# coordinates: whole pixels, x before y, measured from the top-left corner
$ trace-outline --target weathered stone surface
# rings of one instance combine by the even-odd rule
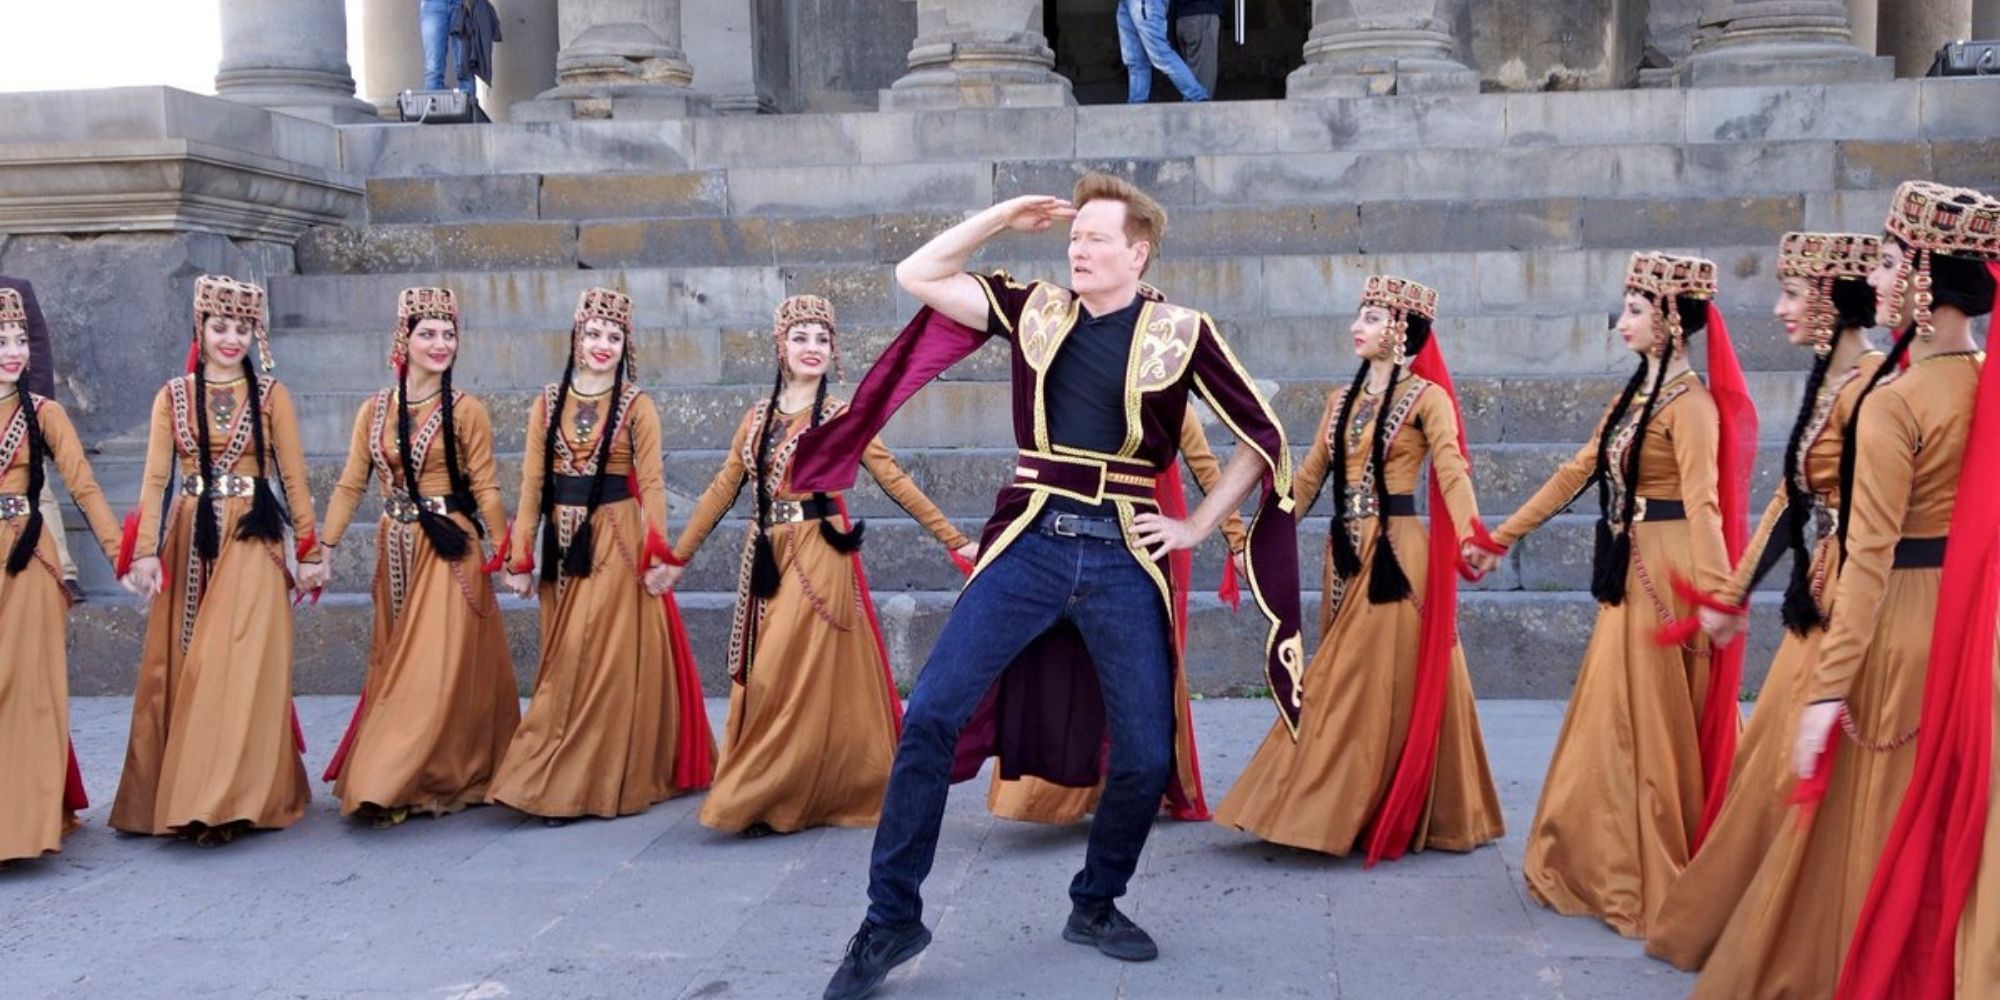
[[[1581,220],[1587,205],[1571,199],[1524,199],[1507,201],[1423,202],[1372,202],[1361,207],[1361,249],[1367,253],[1410,252],[1444,245],[1464,250],[1501,249],[1563,249],[1583,246]],[[1587,209],[1594,212],[1598,203],[1591,202]]]
[[[1903,179],[1926,177],[1948,184],[1971,187],[1990,192],[2000,187],[2000,138],[1989,137],[1982,139],[1956,140],[1942,140],[1931,143],[1931,170],[1892,179],[1885,176],[1877,187],[1891,187]]]
[[[1685,95],[1677,90],[1606,89],[1571,92],[1509,94],[1504,100],[1505,142],[1516,145],[1561,145],[1607,143],[1682,143],[1685,139]]]
[[[325,273],[401,273],[430,270],[506,270],[522,268],[573,268],[577,261],[577,226],[560,222],[480,222],[433,225],[392,225],[311,229],[299,242],[298,251],[303,269]]]
[[[726,184],[721,170],[709,170],[656,174],[551,174],[542,178],[539,194],[539,216],[549,219],[672,218],[721,215],[727,212]]]
[[[1701,233],[1705,242],[1732,246],[1755,245],[1776,246],[1783,233],[1803,225],[1805,208],[1803,195],[1685,200],[1592,200],[1579,210],[1581,245],[1595,247],[1649,248],[1677,242],[1676,233]]]
[[[994,164],[994,197],[1000,200],[1023,195],[1042,194],[1067,198],[1077,179],[1087,172],[1109,173],[1132,181],[1157,201],[1166,206],[1189,205],[1196,201],[1195,160],[1189,158],[1069,160],[1064,159],[1002,161]]]
[[[1881,84],[1814,86],[1700,88],[1687,91],[1687,136],[1690,143],[1717,142],[1847,139],[1904,140],[1917,138],[1921,90],[1915,81]]]
[[[774,263],[769,222],[761,218],[658,219],[581,223],[577,228],[577,255],[580,266],[597,269],[637,266],[641,267],[766,265]]]
[[[1922,142],[1883,142],[1849,141],[1832,144],[1837,157],[1837,187],[1848,189],[1865,189],[1892,188],[1904,179],[1932,177],[1930,147]]]
[[[1004,109],[969,107],[946,111],[886,112],[854,118],[861,162],[874,163],[916,162],[969,158],[1003,160],[1022,158],[1067,159],[1076,154],[1077,110],[1071,107],[1023,107]]]
[[[878,220],[870,215],[842,218],[782,218],[769,220],[772,255],[779,264],[867,263],[881,260],[875,237]]]
[[[379,178],[368,181],[367,202],[369,221],[374,224],[528,220],[537,218],[540,176],[518,174],[484,176]]]
[[[1994,130],[1992,85],[1990,79],[1968,78],[1936,78],[1910,84],[1920,92],[1921,135],[1929,139],[1992,139]]]
[[[727,178],[731,211],[740,215],[774,214],[815,215],[905,210],[935,211],[953,208],[982,208],[993,203],[992,172],[982,163],[928,163],[851,166],[782,167],[741,166],[728,169]]]

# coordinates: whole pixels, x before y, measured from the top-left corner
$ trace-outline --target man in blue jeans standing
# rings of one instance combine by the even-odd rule
[[[1205,314],[1167,302],[1141,279],[1166,228],[1166,213],[1153,199],[1123,179],[1092,173],[1078,182],[1071,200],[1031,195],[1001,203],[946,231],[897,266],[897,280],[924,308],[877,360],[845,411],[801,437],[790,471],[793,489],[831,492],[851,485],[861,453],[900,403],[997,333],[1011,344],[1015,469],[982,536],[979,564],[923,668],[908,706],[872,852],[868,913],[824,995],[829,1000],[859,1000],[929,943],[919,888],[932,867],[950,782],[975,776],[985,756],[997,756],[1005,778],[1031,774],[1072,788],[1104,783],[1081,869],[1068,886],[1072,909],[1061,936],[1115,958],[1142,962],[1158,955],[1153,939],[1115,906],[1134,872],[1174,768],[1176,656],[1166,557],[1204,539],[1261,482],[1264,487],[1246,544],[1251,586],[1266,620],[1265,672],[1284,717],[1296,722],[1301,655],[1290,458],[1279,423]],[[1239,439],[1218,483],[1186,520],[1162,516],[1153,497],[1155,477],[1174,463],[1190,390],[1201,393]],[[1060,220],[1069,220],[1069,285],[966,272],[971,257],[1002,231],[1044,231]]]
[[[476,82],[463,61],[463,43],[449,33],[454,12],[461,6],[464,0],[421,0],[420,25],[425,61],[424,90],[445,90],[448,65],[456,76],[456,89],[475,96]]]
[[[1118,0],[1117,19],[1121,58],[1128,71],[1128,103],[1145,103],[1149,100],[1153,71],[1156,67],[1175,85],[1185,102],[1207,101],[1211,96],[1170,42],[1168,32],[1169,0]]]

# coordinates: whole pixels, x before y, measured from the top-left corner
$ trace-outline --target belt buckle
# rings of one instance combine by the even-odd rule
[[[31,510],[26,495],[7,495],[0,497],[0,519],[11,519],[28,516]]]
[[[802,503],[797,501],[773,500],[771,514],[772,523],[798,523],[804,520]]]
[[[1071,525],[1075,522],[1076,515],[1059,512],[1052,516],[1046,523],[1049,533],[1059,537],[1072,538],[1080,537],[1077,531]]]
[[[1647,503],[1647,498],[1643,497],[1634,497],[1634,510],[1632,520],[1635,523],[1646,521]]]
[[[412,523],[419,519],[419,507],[405,495],[393,495],[384,501],[384,510],[392,519],[405,524]]]
[[[448,504],[445,497],[424,497],[419,502],[422,509],[438,516],[445,516],[448,512]]]
[[[223,496],[233,498],[248,498],[254,494],[254,485],[251,477],[234,475],[229,475],[218,478],[219,493]]]

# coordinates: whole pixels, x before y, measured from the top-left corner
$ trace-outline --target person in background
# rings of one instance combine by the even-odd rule
[[[1204,90],[1212,97],[1217,85],[1222,0],[1173,0],[1171,10],[1176,42],[1182,58]]]
[[[1156,67],[1167,76],[1187,102],[1209,101],[1210,94],[1169,42],[1167,27],[1169,0],[1119,0],[1117,14],[1120,56],[1128,72],[1128,103],[1145,103],[1149,100],[1153,71]]]
[[[419,12],[421,37],[424,50],[425,74],[424,89],[433,91],[446,89],[446,67],[453,67],[456,80],[454,88],[474,96],[476,86],[472,74],[466,71],[461,41],[454,38],[451,29],[455,14],[463,5],[461,0],[420,0]]]

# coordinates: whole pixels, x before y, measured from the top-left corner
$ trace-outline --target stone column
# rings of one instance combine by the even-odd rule
[[[1287,78],[1287,97],[1335,97],[1428,93],[1477,93],[1480,76],[1460,60],[1461,40],[1453,33],[1459,11],[1459,0],[1313,0],[1313,24],[1303,50],[1305,63]]]
[[[1040,0],[917,0],[917,35],[907,58],[908,72],[879,94],[882,110],[1054,106],[1075,104],[1069,81],[1054,72],[1054,54],[1042,30],[1045,4]]]
[[[1846,0],[1846,6],[1849,13],[1852,44],[1866,54],[1879,54],[1878,44],[1879,0]]]
[[[424,56],[418,18],[419,0],[363,0],[360,28],[366,55],[361,95],[376,107],[384,118],[394,120],[397,116],[396,97],[404,89],[421,88],[424,75]]]
[[[1872,81],[1890,79],[1891,66],[1853,45],[1850,14],[1845,0],[1706,0],[1697,36],[1696,48],[1683,69],[1683,83],[1692,86],[1716,86]]]
[[[509,109],[517,102],[528,100],[556,84],[555,67],[559,49],[559,32],[556,6],[548,0],[493,0],[501,18],[503,41],[496,47],[494,76],[484,102],[488,113],[497,121],[510,121]]]
[[[1927,71],[1938,48],[1950,41],[1970,37],[1973,20],[1973,0],[1905,0],[1883,5],[1879,24],[1880,51],[1894,58],[1896,76],[1920,77]]]
[[[1973,4],[1971,37],[1980,40],[1989,40],[2000,39],[2000,0],[1974,0]]]
[[[267,109],[336,124],[378,119],[373,108],[355,97],[355,85],[347,59],[347,26],[344,0],[219,0],[222,52],[216,79],[217,96]]]
[[[556,59],[556,86],[512,108],[515,121],[540,121],[597,118],[654,120],[706,113],[707,101],[691,87],[693,71],[681,48],[681,0],[559,0],[559,31],[561,46]]]
[[[778,108],[772,96],[760,90],[756,61],[756,27],[753,22],[752,0],[697,0],[702,4],[700,16],[693,18],[684,26],[686,49],[715,111],[721,114],[775,113]]]

